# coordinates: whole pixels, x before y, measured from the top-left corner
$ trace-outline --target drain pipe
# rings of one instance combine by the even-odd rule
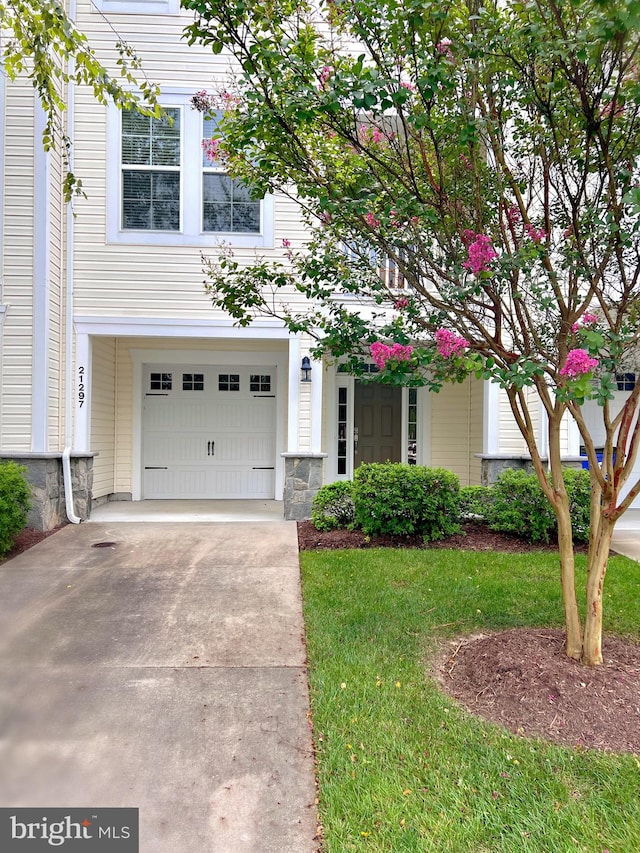
[[[74,219],[73,204],[71,200],[67,203],[66,263],[65,360],[65,445],[62,455],[62,464],[66,514],[69,522],[78,525],[82,520],[75,512],[73,495],[70,457],[73,439],[73,397],[72,393],[73,379],[73,298],[74,270],[73,254],[74,244]],[[73,146],[74,140],[75,85],[71,79],[68,84],[67,103],[67,134]],[[76,2],[72,0],[69,10],[70,21],[75,22],[76,12]],[[70,148],[68,168],[73,169],[73,149]],[[69,70],[73,71],[74,59],[69,58]]]

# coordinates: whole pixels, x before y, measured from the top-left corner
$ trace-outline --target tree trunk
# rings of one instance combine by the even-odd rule
[[[586,611],[582,661],[586,665],[594,666],[602,664],[602,594],[612,536],[615,524],[602,514],[598,529],[590,544],[586,598]]]
[[[564,499],[559,498],[555,507],[558,524],[558,536],[562,591],[565,614],[566,640],[566,655],[575,660],[581,660],[583,647],[581,626],[575,587],[575,562],[569,506],[567,497],[565,492]]]

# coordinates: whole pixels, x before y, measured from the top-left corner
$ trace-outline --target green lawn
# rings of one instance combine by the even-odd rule
[[[320,788],[320,812],[326,853],[365,851],[461,853],[560,853],[567,851],[634,853],[640,850],[640,760],[634,756],[562,748],[516,736],[471,717],[442,695],[427,673],[436,640],[481,629],[562,624],[558,560],[556,554],[507,554],[428,550],[369,550],[301,553],[314,728]],[[639,638],[638,564],[618,556],[611,559],[605,589],[605,631]],[[584,558],[578,558],[579,572],[584,576]]]

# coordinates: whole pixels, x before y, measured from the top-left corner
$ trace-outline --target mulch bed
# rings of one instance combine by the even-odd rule
[[[458,638],[446,646],[434,664],[434,674],[445,692],[457,700],[472,713],[522,736],[543,738],[561,745],[610,751],[640,753],[640,646],[622,638],[603,637],[603,666],[593,668],[583,666],[569,659],[564,652],[564,637],[561,631],[537,628],[523,628],[472,637]],[[381,536],[368,537],[358,531],[341,530],[319,533],[310,522],[298,522],[299,550],[385,547],[392,548],[448,548],[516,553],[556,550],[556,543],[534,545],[517,537],[490,531],[484,524],[466,523],[460,533],[438,542],[425,544],[420,537]],[[578,546],[575,551],[586,552],[586,546]]]
[[[460,639],[451,644],[436,664],[435,674],[444,691],[474,714],[505,727],[516,734],[531,737],[540,737],[559,744],[617,752],[640,753],[640,646],[620,638],[608,637],[603,638],[603,666],[586,667],[568,658],[564,652],[564,632],[547,629],[513,629],[490,635]]]
[[[62,529],[67,524],[63,524],[48,531],[42,531],[26,528],[18,535],[11,550],[2,558],[0,558],[0,563],[4,562],[22,553],[40,542],[46,538]]]
[[[461,532],[438,541],[426,544],[420,536],[400,536],[396,535],[368,536],[357,530],[348,530],[318,531],[310,521],[298,522],[298,542],[300,550],[311,550],[360,548],[444,548],[477,551],[499,551],[515,553],[556,550],[556,543],[537,543],[533,544],[517,536],[492,531],[485,525],[478,523],[466,523],[461,526]],[[577,545],[575,549],[577,553],[586,553],[586,545]]]

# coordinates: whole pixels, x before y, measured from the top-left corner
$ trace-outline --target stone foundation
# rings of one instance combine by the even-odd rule
[[[32,506],[27,519],[27,526],[34,529],[45,531],[52,529],[67,520],[61,453],[23,453],[1,452],[0,460],[11,460],[27,469],[26,477],[32,488]],[[90,516],[93,478],[93,454],[72,454],[70,461],[75,514],[84,521]]]
[[[530,456],[493,455],[480,455],[481,463],[481,485],[486,486],[492,485],[501,473],[506,469],[512,469],[525,470],[528,474],[534,471]],[[562,460],[562,464],[566,467],[579,468],[583,467],[584,457],[568,457]],[[547,459],[543,458],[542,462],[546,465]]]
[[[323,464],[326,454],[298,453],[286,453],[282,455],[285,460],[284,505],[284,517],[288,520],[307,520],[311,518],[311,506],[313,499],[323,484]]]

